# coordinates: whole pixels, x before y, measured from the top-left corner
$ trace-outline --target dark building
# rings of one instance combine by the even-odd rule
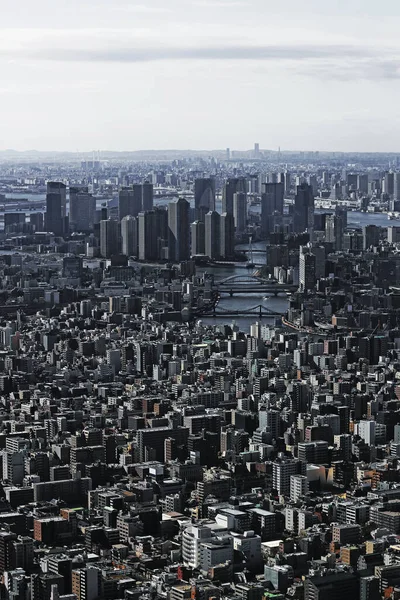
[[[284,183],[267,183],[263,185],[263,189],[261,199],[261,227],[263,236],[267,236],[275,230],[275,225],[280,223],[283,214],[284,200]]]
[[[205,214],[211,210],[215,210],[215,180],[212,178],[199,178],[195,180],[194,192],[195,200],[195,216],[196,220],[204,221]]]
[[[294,204],[293,219],[293,230],[297,233],[302,233],[306,231],[312,231],[314,227],[314,197],[312,187],[305,183],[303,183],[297,187]]]
[[[245,177],[241,177],[239,178],[230,178],[227,180],[223,189],[222,206],[222,213],[234,214],[234,195],[239,192],[243,193],[247,193],[247,181]]]
[[[60,182],[47,182],[46,207],[46,230],[53,233],[57,236],[62,236],[68,230],[66,227],[66,185]]]
[[[168,244],[170,260],[181,262],[189,259],[190,255],[189,240],[190,231],[189,226],[189,210],[190,206],[186,199],[180,198],[168,204],[168,217],[169,239]]]

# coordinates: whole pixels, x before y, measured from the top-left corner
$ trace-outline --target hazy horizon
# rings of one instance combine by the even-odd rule
[[[399,152],[400,120],[397,104],[400,88],[400,5],[393,0],[385,0],[379,6],[371,0],[340,0],[329,5],[318,0],[273,2],[266,0],[174,0],[166,1],[98,0],[36,0],[33,9],[31,0],[20,0],[17,12],[15,2],[4,0],[2,7],[0,54],[1,81],[0,86],[0,150],[60,152],[90,152],[94,149],[116,152],[150,151],[159,149],[199,151],[209,148],[240,150],[251,149],[255,143],[272,150],[338,152]]]

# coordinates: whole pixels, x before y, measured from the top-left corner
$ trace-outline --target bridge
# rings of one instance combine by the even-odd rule
[[[262,318],[281,317],[285,313],[271,310],[262,305],[258,305],[247,309],[241,309],[237,310],[227,309],[217,306],[210,306],[209,308],[205,308],[196,316],[228,317],[245,316],[254,316],[261,319]]]
[[[214,281],[212,288],[220,294],[225,293],[229,294],[231,297],[235,294],[247,294],[251,293],[272,294],[276,296],[280,293],[293,293],[298,290],[298,286],[293,284],[281,284],[272,280],[262,278],[256,275],[236,275],[220,280]]]

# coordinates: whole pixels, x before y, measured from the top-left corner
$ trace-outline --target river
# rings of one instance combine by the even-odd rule
[[[219,306],[226,310],[245,310],[261,304],[265,307],[278,312],[285,313],[288,306],[288,298],[284,295],[267,297],[262,293],[257,294],[240,294],[233,297],[222,296]],[[348,227],[362,227],[369,224],[373,224],[383,227],[390,225],[400,226],[400,220],[389,220],[385,213],[365,213],[348,211]],[[247,317],[238,317],[234,319],[230,317],[221,317],[214,318],[202,318],[203,322],[215,325],[220,324],[230,324],[234,321],[243,331],[249,331],[250,325],[258,320],[255,316]],[[206,272],[214,274],[215,279],[222,279],[237,275],[248,276],[250,272],[241,266],[227,266],[225,267],[207,267]],[[30,194],[7,194],[7,196],[15,199],[24,198],[35,200],[45,200],[45,194],[34,195]],[[257,265],[266,264],[266,252],[259,253],[254,251],[253,262]],[[257,242],[252,245],[254,250],[265,250],[265,242]],[[155,205],[167,205],[171,199],[156,199]],[[270,318],[263,318],[261,322],[273,325],[275,321],[275,317]],[[221,212],[221,201],[217,199],[216,206],[217,211]],[[108,200],[100,199],[97,203],[98,208]],[[260,206],[251,207],[252,212],[259,212]],[[248,244],[242,244],[237,248],[248,249]],[[319,210],[315,212],[333,212],[331,211]],[[205,269],[198,269],[199,274]]]

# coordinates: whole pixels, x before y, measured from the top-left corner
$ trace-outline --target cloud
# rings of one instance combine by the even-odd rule
[[[248,45],[193,46],[167,46],[163,47],[127,46],[104,48],[81,48],[74,46],[68,47],[37,48],[31,47],[28,56],[43,60],[81,62],[87,61],[110,62],[138,62],[180,60],[254,60],[258,61],[291,60],[295,61],[333,59],[342,59],[346,58],[359,59],[374,57],[374,54],[367,49],[356,46],[334,45],[325,46],[309,45]],[[22,48],[13,51],[5,50],[4,53],[11,53],[16,57],[27,54]]]
[[[323,79],[329,78],[341,80],[396,80],[400,78],[400,46],[369,45],[331,40],[321,43],[316,41],[312,44],[296,41],[262,44],[251,43],[245,39],[218,38],[217,43],[214,33],[208,27],[193,37],[192,32],[180,26],[180,37],[168,29],[167,38],[153,36],[154,32],[148,28],[124,29],[80,29],[57,32],[49,30],[16,30],[4,37],[0,50],[0,56],[8,60],[20,60],[73,63],[137,63],[185,61],[217,61],[235,64],[239,61],[265,64],[270,68],[282,65],[286,68],[294,70],[300,75]]]

